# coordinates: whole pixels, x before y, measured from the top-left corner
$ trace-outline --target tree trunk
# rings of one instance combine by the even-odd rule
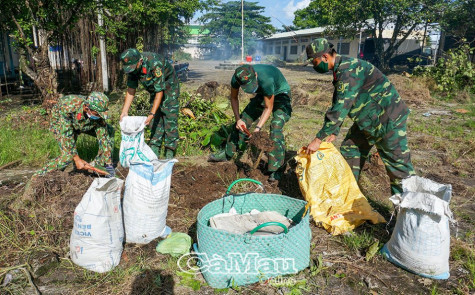
[[[50,109],[57,101],[59,97],[58,90],[58,81],[57,72],[51,66],[48,54],[48,45],[44,43],[34,51],[31,51],[33,54],[32,58],[33,62],[33,67],[30,66],[31,64],[28,59],[26,51],[24,49],[20,49],[20,67],[23,72],[32,79],[35,85],[40,92],[43,101],[43,105],[46,109]]]

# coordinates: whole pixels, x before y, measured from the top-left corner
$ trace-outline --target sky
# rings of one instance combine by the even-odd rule
[[[277,29],[281,29],[283,24],[287,25],[292,25],[294,17],[294,12],[298,9],[302,9],[308,6],[311,0],[250,0],[246,0],[252,2],[257,2],[261,6],[265,7],[264,15],[271,18],[271,22]],[[195,19],[201,15],[202,14],[195,14]],[[222,2],[227,2],[226,0]]]

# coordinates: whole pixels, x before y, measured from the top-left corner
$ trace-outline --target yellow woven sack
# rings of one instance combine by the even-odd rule
[[[298,164],[296,170],[301,191],[310,207],[310,212],[314,219],[317,225],[321,225],[330,233],[334,235],[342,234],[355,228],[368,220],[374,224],[386,221],[380,214],[373,210],[365,197],[361,192],[353,175],[351,169],[344,158],[332,143],[322,142],[318,151],[310,155],[305,154],[303,148],[295,158]]]

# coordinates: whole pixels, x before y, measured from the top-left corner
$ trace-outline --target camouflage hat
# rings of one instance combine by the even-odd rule
[[[103,119],[107,119],[107,115],[109,99],[104,93],[100,92],[92,92],[87,98],[85,102],[88,106],[90,110],[98,112],[98,113]]]
[[[328,42],[328,40],[324,38],[320,38],[313,40],[311,44],[306,46],[307,62],[310,61],[310,62],[315,58],[322,56],[324,53],[328,53],[333,47],[332,43]]]
[[[234,76],[236,80],[243,90],[244,92],[249,93],[254,93],[258,86],[257,76],[255,71],[251,65],[242,65],[235,70]]]
[[[136,68],[137,63],[139,62],[142,57],[140,53],[137,49],[133,48],[131,48],[126,50],[122,53],[120,58],[123,63],[123,69],[126,74],[133,72]]]

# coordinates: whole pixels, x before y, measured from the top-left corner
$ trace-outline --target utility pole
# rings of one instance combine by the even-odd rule
[[[243,1],[245,0],[241,0],[241,7],[242,27],[242,35],[241,56],[241,60],[243,63],[244,59],[244,20],[243,13],[244,15],[243,6]]]
[[[107,92],[109,89],[108,81],[107,64],[106,50],[105,41],[105,37],[103,34],[99,34],[100,53],[101,55],[101,65],[102,79],[103,91]],[[97,0],[98,6],[98,24],[101,29],[103,26],[102,9],[102,5],[99,0]]]

